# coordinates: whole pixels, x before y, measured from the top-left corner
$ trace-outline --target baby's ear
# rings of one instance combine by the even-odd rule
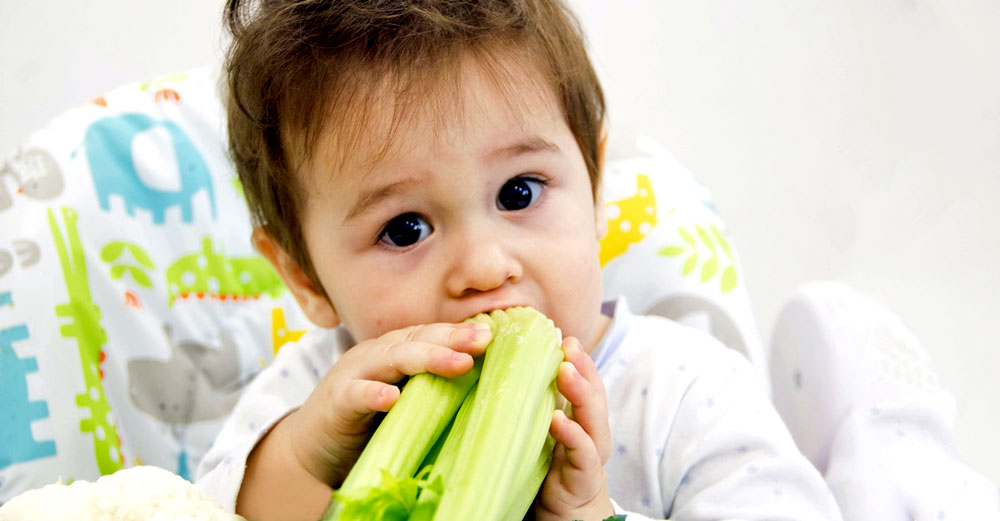
[[[293,295],[302,310],[313,323],[322,328],[335,328],[340,322],[338,315],[322,289],[317,287],[304,270],[280,245],[263,226],[255,228],[252,235],[252,241],[255,249],[265,257],[272,265]]]
[[[597,153],[597,170],[598,174],[595,183],[594,191],[595,199],[595,222],[597,239],[602,240],[607,233],[608,229],[603,193],[604,180],[605,155],[609,131],[606,122],[603,122],[601,127]]]

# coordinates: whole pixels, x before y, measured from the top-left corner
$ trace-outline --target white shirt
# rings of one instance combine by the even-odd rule
[[[605,303],[603,311],[614,320],[592,355],[606,388],[613,447],[607,466],[608,488],[617,514],[627,514],[628,520],[661,519],[685,520],[754,519],[781,520],[838,520],[842,519],[830,491],[820,474],[801,454],[762,389],[749,361],[706,334],[660,317],[632,315],[623,299]],[[294,344],[286,345],[267,368],[250,384],[197,471],[196,484],[219,501],[225,509],[233,512],[248,454],[266,431],[277,421],[303,403],[323,375],[353,342],[344,329],[312,331]]]

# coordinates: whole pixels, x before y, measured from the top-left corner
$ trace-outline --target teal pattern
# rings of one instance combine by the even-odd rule
[[[193,222],[192,199],[196,193],[203,189],[207,191],[211,206],[212,218],[216,219],[216,206],[211,175],[207,165],[196,147],[177,124],[168,120],[157,120],[148,115],[139,113],[129,113],[124,115],[101,118],[87,128],[84,143],[99,203],[104,211],[110,211],[110,195],[121,195],[128,215],[133,215],[136,207],[151,211],[154,224],[164,224],[166,209],[180,205],[183,222]],[[180,178],[180,191],[162,191],[150,187],[140,179],[132,155],[132,141],[140,133],[154,128],[162,128],[168,131],[173,143],[173,147]]]
[[[181,477],[190,482],[192,480],[189,467],[187,460],[187,451],[182,448],[178,455],[178,467],[177,474]]]
[[[28,396],[27,375],[38,371],[37,360],[33,357],[18,358],[13,346],[14,342],[27,340],[29,336],[27,325],[22,325],[0,330],[0,394],[3,398],[0,402],[0,470],[16,463],[30,461],[50,457],[56,454],[55,442],[51,440],[35,441],[31,428],[31,422],[49,417],[48,404],[44,401],[30,401]],[[9,292],[5,294],[9,299]]]

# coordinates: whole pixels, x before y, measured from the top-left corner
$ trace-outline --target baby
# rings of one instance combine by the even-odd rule
[[[248,388],[199,469],[198,483],[227,507],[250,519],[318,519],[370,437],[377,414],[392,407],[405,376],[427,371],[450,378],[468,371],[490,340],[490,331],[461,321],[477,313],[520,305],[532,306],[551,318],[565,337],[556,387],[571,405],[571,415],[556,412],[549,430],[557,442],[552,466],[533,505],[538,520],[598,520],[620,513],[631,519],[841,519],[825,481],[796,448],[745,359],[701,333],[661,318],[632,315],[623,299],[602,303],[598,242],[604,231],[601,196],[605,106],[575,17],[557,0],[463,1],[267,1],[258,6],[231,0],[226,15],[234,38],[228,59],[230,147],[255,221],[254,245],[270,260],[317,329],[285,348]]]

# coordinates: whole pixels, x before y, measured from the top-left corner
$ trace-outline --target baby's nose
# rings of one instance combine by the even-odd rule
[[[466,247],[456,251],[452,268],[448,282],[448,288],[451,294],[458,297],[489,291],[501,287],[505,284],[520,279],[522,272],[521,264],[502,241],[481,238],[470,242]]]

